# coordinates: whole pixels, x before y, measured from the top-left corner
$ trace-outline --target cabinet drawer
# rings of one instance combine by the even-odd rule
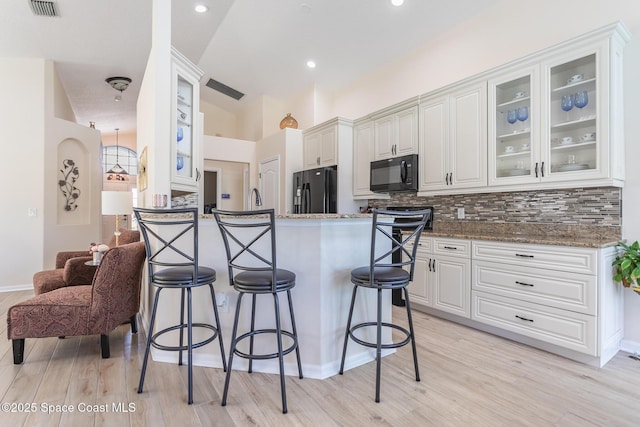
[[[571,312],[477,291],[472,291],[472,319],[476,321],[566,348],[591,355],[596,357],[596,326],[595,317],[579,313]]]
[[[471,257],[471,241],[467,240],[455,239],[451,239],[433,238],[433,252],[434,254],[450,256],[469,258]]]
[[[596,276],[518,266],[514,267],[509,265],[473,260],[472,289],[550,306],[591,315],[596,315]]]
[[[597,274],[597,249],[591,249],[544,245],[515,244],[473,241],[473,260],[491,261],[513,265],[517,265],[551,269],[584,274]]]
[[[423,255],[427,254],[431,254],[433,250],[433,239],[428,237],[421,236],[418,245],[417,253]],[[413,248],[413,242],[409,244],[409,247]]]

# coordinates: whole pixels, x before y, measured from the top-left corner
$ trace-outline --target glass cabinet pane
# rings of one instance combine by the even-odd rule
[[[597,95],[596,86],[596,55],[594,54],[550,68],[550,94],[549,98],[550,142],[548,157],[550,164],[550,174],[557,174],[598,168],[597,162],[598,144],[596,130]]]
[[[495,118],[495,130],[496,140],[494,140],[496,157],[496,178],[523,176],[529,176],[532,172],[532,139],[531,124],[532,120],[531,89],[531,76],[527,75],[495,86],[496,111]]]
[[[193,86],[178,75],[177,90],[177,112],[176,110],[177,130],[176,141],[177,145],[175,165],[177,176],[193,178],[193,111],[192,105],[193,99]]]

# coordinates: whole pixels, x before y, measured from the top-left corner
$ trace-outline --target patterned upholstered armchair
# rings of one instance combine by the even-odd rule
[[[86,266],[84,262],[92,260],[88,250],[80,251],[71,251],[59,252],[56,257],[56,264],[54,270],[47,270],[36,273],[33,277],[34,291],[37,295],[56,289],[67,286],[84,285],[92,283],[93,278],[96,271],[96,266]],[[140,241],[140,235],[139,231],[127,230],[121,230],[121,235],[119,239],[120,245]],[[115,247],[115,235],[108,244],[110,248]]]
[[[106,252],[94,276],[92,284],[62,287],[36,296],[10,307],[7,313],[7,333],[13,344],[14,364],[21,364],[24,357],[25,338],[34,338],[91,335],[101,334],[102,358],[110,357],[109,342],[109,333],[124,322],[130,319],[132,332],[137,332],[136,316],[139,309],[142,269],[146,255],[144,242],[137,242],[112,248]]]

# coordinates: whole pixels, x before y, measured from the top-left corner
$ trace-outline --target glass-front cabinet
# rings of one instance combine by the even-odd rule
[[[526,63],[522,62],[489,79],[489,186],[500,186],[530,184],[542,184],[546,187],[566,187],[569,182],[576,185],[607,185],[622,186],[624,178],[624,144],[622,120],[622,50],[628,34],[619,24],[532,57]]]
[[[548,142],[546,157],[548,166],[545,172],[550,177],[557,178],[570,175],[572,179],[591,173],[600,174],[600,162],[607,159],[600,159],[599,145],[606,144],[607,137],[598,139],[599,110],[598,83],[600,76],[596,65],[601,61],[598,52],[566,62],[546,65],[548,82],[545,86],[545,97],[548,103],[548,127],[545,131],[545,142]]]
[[[200,141],[199,110],[199,89],[198,84],[201,74],[196,67],[174,50],[172,57],[172,80],[174,84],[172,92],[172,126],[171,149],[171,190],[188,191],[197,191],[198,181],[200,177],[201,170],[199,152]]]
[[[538,68],[534,67],[524,71],[500,76],[489,81],[489,103],[494,106],[489,109],[489,122],[493,124],[490,128],[489,147],[489,159],[493,159],[493,165],[490,169],[489,178],[491,184],[496,184],[502,181],[508,181],[512,183],[531,181],[536,179],[535,164],[540,152],[538,131],[540,121],[538,87],[539,87]]]

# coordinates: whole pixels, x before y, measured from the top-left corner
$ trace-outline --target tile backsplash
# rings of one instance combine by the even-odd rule
[[[434,207],[436,221],[457,221],[457,209],[463,207],[465,212],[465,221],[478,221],[498,223],[522,223],[611,226],[622,226],[621,202],[622,192],[620,188],[610,187],[586,188],[514,192],[469,194],[425,197],[419,197],[414,193],[401,193],[393,194],[390,200],[369,199],[369,205],[382,208],[389,206],[409,206],[418,205]]]

